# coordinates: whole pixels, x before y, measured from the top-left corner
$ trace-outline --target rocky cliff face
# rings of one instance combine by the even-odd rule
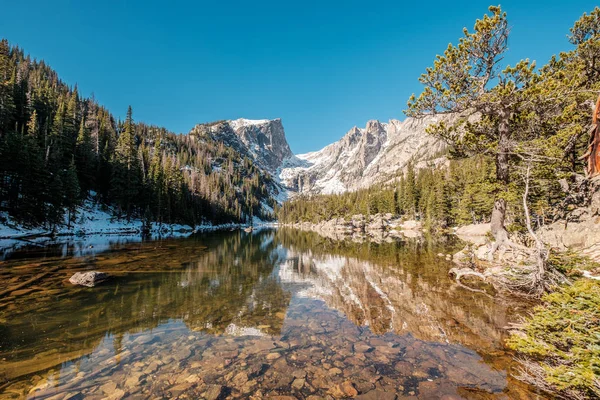
[[[318,151],[294,156],[287,142],[281,119],[267,120],[252,120],[242,119],[197,125],[190,134],[199,136],[208,135],[214,139],[234,148],[241,154],[249,157],[259,166],[274,176],[288,191],[288,195],[337,193],[367,187],[374,184],[388,182],[405,169],[411,160],[420,168],[432,164],[438,164],[446,160],[442,155],[446,148],[445,144],[429,135],[424,131],[429,124],[439,121],[441,117],[429,117],[421,119],[391,120],[385,123],[374,120],[368,121],[365,128],[353,127],[338,141]]]
[[[200,124],[193,128],[190,134],[199,136],[204,135],[209,135],[214,139],[234,148],[241,154],[249,157],[259,166],[273,175],[283,162],[293,156],[286,139],[281,119],[266,120],[249,120],[240,118],[236,120],[222,121],[206,124]]]
[[[561,251],[574,250],[588,257],[596,262],[600,262],[600,179],[595,179],[588,181],[581,181],[574,183],[570,186],[565,182],[565,197],[562,208],[566,210],[562,218],[542,227],[538,232],[540,239],[548,245]],[[600,279],[600,268],[595,274],[595,279]]]
[[[318,151],[295,156],[286,160],[278,172],[281,182],[294,193],[316,194],[337,193],[367,187],[376,183],[382,183],[390,180],[406,167],[412,159],[418,169],[430,163],[434,164],[446,161],[441,155],[446,148],[445,144],[429,135],[424,131],[429,124],[439,121],[441,117],[428,117],[419,120],[410,118],[403,121],[394,120],[384,123],[374,120],[368,121],[365,128],[354,127],[340,140]]]

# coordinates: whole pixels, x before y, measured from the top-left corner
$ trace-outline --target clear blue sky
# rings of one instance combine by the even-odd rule
[[[465,26],[472,28],[474,21],[485,13],[491,1],[330,1],[134,1],[34,1],[0,0],[3,18],[0,27],[0,36],[22,47],[35,58],[47,61],[68,84],[78,84],[82,95],[93,94],[117,116],[124,116],[128,105],[132,105],[136,120],[164,126],[176,132],[188,132],[196,123],[242,117],[253,119],[282,118],[292,150],[297,153],[315,150],[338,139],[354,125],[364,126],[368,119],[402,119],[407,97],[421,89],[416,79],[449,42],[456,42]],[[508,15],[512,28],[509,61],[527,57],[543,63],[552,55],[569,48],[566,35],[570,26],[585,11],[591,11],[597,2],[578,0],[549,0],[545,1],[505,1],[501,3]]]

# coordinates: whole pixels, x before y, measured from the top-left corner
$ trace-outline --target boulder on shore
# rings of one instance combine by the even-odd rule
[[[75,285],[80,285],[88,287],[93,287],[98,284],[108,279],[110,277],[107,273],[96,271],[89,271],[85,272],[78,272],[73,275],[69,280],[69,282]]]
[[[481,224],[474,224],[462,226],[456,229],[455,233],[461,240],[477,245],[481,246],[487,244],[489,241],[488,236],[491,231],[491,223],[483,223]]]

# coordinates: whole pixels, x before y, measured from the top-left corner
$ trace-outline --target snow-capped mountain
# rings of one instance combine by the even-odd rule
[[[446,147],[444,143],[427,134],[425,130],[428,125],[439,120],[440,117],[429,117],[421,119],[408,118],[404,121],[394,120],[384,123],[374,120],[368,121],[365,128],[354,127],[340,140],[318,151],[294,156],[285,160],[278,172],[279,179],[291,192],[311,194],[318,193],[337,193],[367,187],[374,184],[389,181],[408,165],[412,159],[417,168],[425,166],[427,162],[436,163],[446,160],[440,156]]]
[[[275,176],[275,173],[285,160],[293,156],[286,139],[281,119],[250,120],[241,118],[236,120],[221,121],[205,124],[200,124],[194,127],[190,134],[195,135],[209,134],[214,139],[234,148],[241,154],[249,157],[260,167]]]
[[[329,145],[318,151],[294,156],[287,142],[284,129],[280,119],[249,120],[245,119],[230,120],[198,125],[192,129],[191,134],[196,136],[209,135],[214,139],[234,148],[241,154],[249,157],[259,166],[272,175],[288,192],[288,196],[279,197],[279,201],[298,194],[338,193],[370,186],[376,183],[384,183],[398,175],[412,160],[418,169],[430,163],[437,163],[445,161],[445,157],[441,156],[447,145],[425,133],[425,127],[443,117],[427,117],[420,119],[408,118],[404,121],[394,120],[384,123],[374,120],[368,121],[365,128],[353,127],[338,141]]]

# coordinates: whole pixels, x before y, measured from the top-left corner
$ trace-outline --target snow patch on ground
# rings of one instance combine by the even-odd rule
[[[117,241],[122,240],[123,236],[141,235],[143,224],[142,219],[120,219],[115,217],[112,209],[95,201],[93,193],[77,210],[76,216],[69,225],[66,219],[63,224],[52,229],[48,227],[29,227],[17,223],[5,212],[0,212],[0,252],[5,253],[13,251],[25,246],[42,246],[66,242],[63,237],[68,236],[77,237],[76,246],[68,251],[73,251],[78,255],[84,255],[90,252],[96,253],[102,248],[108,248]],[[238,228],[242,225],[232,223],[228,224],[216,225],[205,223],[193,227],[180,224],[166,224],[152,223],[150,234],[153,237],[182,237],[187,236],[195,232]],[[256,217],[253,222],[255,226],[268,224]]]
[[[583,270],[583,276],[589,279],[598,280],[600,280],[600,276],[593,275],[590,271],[585,270],[584,272]]]

